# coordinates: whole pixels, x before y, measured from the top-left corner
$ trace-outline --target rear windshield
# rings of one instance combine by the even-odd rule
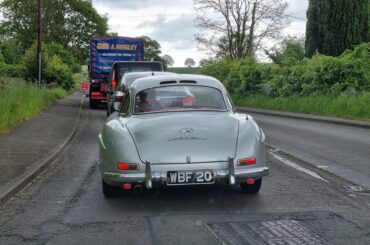
[[[132,72],[137,72],[156,71],[163,71],[163,68],[161,63],[126,63],[122,64],[119,64],[118,67],[118,81],[122,78],[125,73]]]
[[[227,108],[222,94],[220,90],[211,87],[201,86],[196,86],[172,86],[152,88],[141,91],[136,94],[134,111],[136,114],[152,112],[176,111],[191,110],[218,110],[225,111]]]

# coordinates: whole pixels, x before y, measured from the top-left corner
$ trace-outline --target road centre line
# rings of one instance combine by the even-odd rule
[[[281,162],[288,166],[293,168],[297,170],[305,173],[313,177],[329,183],[329,181],[323,178],[313,171],[312,171],[301,166],[294,162],[282,157],[271,151],[268,151],[269,154],[276,159]]]

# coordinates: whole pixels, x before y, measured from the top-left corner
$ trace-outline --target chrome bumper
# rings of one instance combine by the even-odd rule
[[[113,184],[132,183],[144,183],[147,189],[151,189],[155,186],[167,186],[167,172],[152,172],[152,165],[148,160],[145,164],[145,172],[135,173],[115,173],[103,172],[103,179]],[[233,163],[234,159],[229,157],[228,162],[228,169],[218,169],[214,170],[214,183],[223,183],[231,185],[238,183],[246,182],[247,179],[259,179],[264,176],[268,175],[269,171],[269,167],[242,168],[237,168],[236,170]]]

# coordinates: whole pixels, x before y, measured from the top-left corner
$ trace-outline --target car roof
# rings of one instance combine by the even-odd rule
[[[144,72],[133,72],[125,73],[125,74],[122,78],[120,83],[122,84],[125,81],[131,81],[140,78],[150,76],[158,76],[171,75],[176,73],[166,72],[150,71],[146,71]],[[130,86],[130,84],[126,84],[129,86]]]
[[[130,86],[134,93],[150,88],[163,86],[184,85],[193,85],[213,87],[218,89],[224,92],[227,92],[224,86],[221,82],[216,79],[212,77],[203,75],[183,74],[176,74],[174,73],[169,75],[144,77],[136,79]]]

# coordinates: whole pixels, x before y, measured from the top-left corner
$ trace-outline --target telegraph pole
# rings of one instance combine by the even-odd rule
[[[38,61],[38,82],[39,86],[41,85],[42,75],[42,0],[38,0],[38,45],[37,49]]]

